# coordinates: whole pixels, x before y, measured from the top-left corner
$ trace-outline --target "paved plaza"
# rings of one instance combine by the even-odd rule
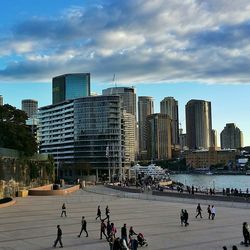
[[[64,249],[104,250],[109,248],[108,242],[99,239],[100,231],[100,222],[95,220],[97,205],[100,205],[104,215],[106,205],[109,205],[111,212],[111,222],[114,222],[118,230],[118,235],[120,235],[120,229],[125,222],[128,228],[131,224],[137,233],[142,232],[150,245],[144,249],[152,250],[179,249],[200,249],[204,250],[211,249],[221,249],[225,244],[230,250],[235,243],[239,249],[245,248],[239,244],[242,239],[242,222],[246,221],[250,222],[250,210],[247,208],[232,207],[227,203],[225,207],[222,203],[216,206],[216,217],[214,221],[208,220],[206,210],[207,206],[201,200],[201,204],[203,211],[203,219],[195,219],[195,210],[198,203],[191,204],[192,200],[179,202],[175,199],[168,198],[168,200],[161,201],[145,200],[142,195],[139,200],[133,193],[130,198],[118,197],[119,193],[117,191],[100,186],[90,187],[85,190],[80,190],[72,194],[65,196],[34,197],[18,198],[15,206],[0,209],[0,249],[15,249],[22,250],[51,249],[56,236],[57,231],[56,226],[60,223],[63,233],[63,239]],[[189,213],[189,220],[190,226],[181,228],[179,216],[181,208],[187,209]],[[81,227],[81,216],[85,216],[90,237],[86,238],[84,232],[81,238],[77,237]],[[62,203],[66,202],[68,217],[60,217]],[[240,204],[237,206],[245,206]]]

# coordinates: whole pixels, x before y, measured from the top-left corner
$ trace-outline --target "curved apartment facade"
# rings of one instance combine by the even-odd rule
[[[211,102],[206,101],[202,100],[190,100],[186,105],[186,123],[187,141],[187,145],[189,149],[208,149],[211,145],[212,126],[211,107]]]

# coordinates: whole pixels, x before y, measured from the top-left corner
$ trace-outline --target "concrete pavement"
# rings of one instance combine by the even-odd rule
[[[127,223],[128,228],[131,224],[136,232],[143,232],[149,243],[148,250],[182,249],[221,249],[224,244],[230,249],[234,243],[241,249],[246,248],[239,245],[242,238],[242,222],[246,221],[250,222],[250,213],[249,209],[245,208],[223,206],[223,202],[216,206],[216,217],[214,221],[207,220],[206,205],[201,204],[203,211],[203,219],[195,219],[195,214],[196,204],[191,204],[192,200],[175,201],[175,199],[151,200],[144,194],[136,197],[135,194],[129,194],[126,199],[124,194],[101,186],[96,186],[81,190],[67,196],[35,197],[17,198],[17,204],[11,207],[0,209],[0,249],[36,250],[41,249],[51,249],[56,236],[56,225],[60,224],[63,231],[63,239],[64,249],[69,249],[102,250],[109,249],[108,243],[104,240],[99,240],[99,234],[100,222],[95,220],[97,205],[100,205],[104,214],[106,205],[109,205],[111,212],[111,221],[115,223],[119,234],[123,223]],[[187,209],[189,213],[190,227],[180,227],[179,213],[182,208]],[[77,237],[81,227],[81,217],[84,215],[88,223],[89,238],[86,238],[84,232],[81,238]],[[62,202],[66,203],[68,218],[60,217]]]

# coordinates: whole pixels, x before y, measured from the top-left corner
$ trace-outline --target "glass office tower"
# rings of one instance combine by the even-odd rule
[[[76,73],[72,74],[65,74],[60,76],[54,77],[52,80],[53,90],[53,98],[52,103],[55,104],[67,100],[90,96],[90,73]]]

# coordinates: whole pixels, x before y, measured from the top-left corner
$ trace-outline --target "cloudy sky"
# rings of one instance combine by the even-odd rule
[[[159,111],[159,103],[165,96],[173,96],[179,101],[180,121],[185,129],[185,105],[189,99],[204,99],[212,102],[213,126],[219,134],[227,122],[234,122],[244,132],[244,145],[250,145],[250,105],[249,101],[250,85],[250,2],[246,0],[125,0],[14,0],[1,2],[0,33],[0,92],[4,97],[4,101],[20,108],[21,99],[28,98],[38,99],[40,106],[51,104],[51,78],[57,75],[73,72],[91,72],[92,91],[100,93],[103,88],[112,86],[112,79],[115,72],[117,85],[135,86],[138,95],[152,95],[155,99],[155,112]]]

